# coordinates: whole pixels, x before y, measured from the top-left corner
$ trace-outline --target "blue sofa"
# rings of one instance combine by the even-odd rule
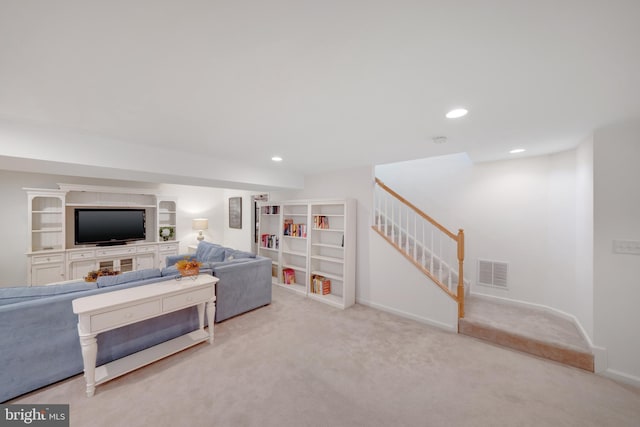
[[[162,272],[162,276],[175,276],[179,274],[175,266],[176,262],[182,259],[193,259],[202,263],[201,269],[211,270],[214,276],[218,277],[219,281],[216,286],[216,310],[215,321],[220,322],[234,316],[271,303],[272,293],[272,259],[259,256],[254,254],[225,247],[210,242],[202,241],[198,246],[195,254],[168,256],[166,260],[166,267]]]
[[[83,364],[77,329],[77,317],[72,310],[72,299],[173,279],[177,273],[174,267],[163,270],[151,269],[124,273],[117,276],[105,276],[92,283],[81,281],[48,286],[0,288],[0,403],[18,396],[83,372]],[[235,261],[237,254],[225,260],[212,262],[202,268],[201,273],[214,273],[220,280],[217,286],[216,322],[221,321],[271,302],[271,260],[264,258],[248,258],[244,261]],[[97,365],[101,365],[187,333],[198,328],[198,319],[196,307],[186,309],[103,333],[98,335]],[[265,285],[268,281],[268,291]]]

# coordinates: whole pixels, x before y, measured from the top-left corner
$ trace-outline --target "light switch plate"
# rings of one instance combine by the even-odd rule
[[[620,254],[631,254],[640,255],[640,241],[620,240],[614,240],[613,245],[613,252]]]

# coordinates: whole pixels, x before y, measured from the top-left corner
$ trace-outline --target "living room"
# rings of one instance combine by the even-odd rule
[[[636,386],[640,385],[640,346],[635,329],[640,317],[632,302],[637,301],[638,256],[612,253],[612,241],[640,241],[638,225],[637,168],[640,107],[635,86],[639,64],[633,44],[638,6],[581,6],[580,20],[562,8],[552,19],[544,9],[507,6],[510,18],[528,28],[518,32],[483,8],[467,5],[475,14],[452,7],[441,12],[447,17],[482,16],[498,25],[496,32],[515,31],[515,40],[535,52],[539,42],[545,49],[538,55],[483,65],[500,77],[490,83],[459,71],[466,57],[429,47],[448,66],[432,67],[430,61],[414,60],[421,47],[408,32],[421,27],[410,12],[397,6],[360,6],[338,11],[299,5],[279,16],[261,4],[246,13],[234,10],[198,14],[176,5],[127,9],[126,17],[107,7],[74,5],[66,14],[60,6],[40,5],[36,11],[17,5],[3,5],[2,24],[13,37],[5,39],[3,57],[12,59],[2,73],[4,99],[0,113],[0,193],[5,201],[3,234],[12,247],[3,249],[1,287],[27,283],[27,200],[24,188],[56,188],[58,183],[146,189],[179,199],[176,237],[182,254],[198,241],[191,221],[202,216],[210,221],[205,240],[249,251],[252,243],[251,195],[268,193],[272,201],[307,199],[356,199],[357,205],[356,303],[362,306],[449,329],[455,327],[433,312],[441,305],[440,291],[413,287],[400,259],[390,259],[381,241],[371,232],[374,176],[386,169],[385,181],[453,228],[472,228],[466,269],[475,292],[542,305],[574,315],[600,354],[600,374]],[[453,156],[466,152],[473,165],[456,171],[473,177],[481,167],[496,179],[493,187],[475,188],[490,198],[470,206],[477,210],[484,202],[497,207],[493,218],[474,221],[464,211],[473,197],[452,183],[438,191],[432,186],[452,174],[409,173],[404,162]],[[479,247],[479,230],[493,223],[516,223],[535,245],[535,231],[576,228],[558,244],[535,250],[536,262],[546,262],[562,276],[536,276],[524,244],[514,241]],[[521,279],[506,293],[474,285],[478,257],[502,258],[509,253],[513,276]],[[555,201],[547,210],[539,205],[540,197],[507,184],[517,170],[542,170],[541,164],[555,162],[555,166],[530,176],[539,181],[526,189],[547,187],[544,198]],[[254,48],[247,50],[241,36],[228,51],[206,28],[207,15],[221,34],[236,34],[228,22],[244,22]],[[520,51],[499,41],[465,18],[484,43],[494,42],[500,59]],[[587,36],[594,46],[589,55],[563,60],[562,52],[577,52],[584,46],[579,36],[554,44],[561,33]],[[501,195],[548,216],[532,227]],[[531,13],[543,22],[570,26],[566,32],[554,26],[553,36],[541,35],[523,19]],[[229,228],[228,200],[242,196],[242,229]],[[362,10],[368,11],[362,20],[380,31],[367,38],[348,29]],[[447,107],[469,101],[469,116],[456,122],[443,117]],[[293,22],[327,24],[336,34],[308,33]],[[485,64],[478,52],[494,57],[477,41],[465,56]],[[434,81],[445,80],[444,67],[456,74],[439,84],[427,89],[418,69]],[[479,88],[485,84],[500,98],[491,107]],[[469,33],[447,43],[452,52],[468,42]],[[212,55],[226,60],[215,69],[205,56],[212,42]],[[527,146],[527,153],[515,157],[506,153],[515,146]],[[528,113],[507,112],[506,104],[523,108],[530,103]],[[557,191],[559,182],[571,187],[569,198]],[[566,114],[564,109],[576,103],[587,110]],[[304,43],[291,42],[290,31],[299,31]],[[550,116],[557,118],[549,129],[539,124]],[[435,144],[431,137],[447,135],[446,144]],[[458,196],[463,197],[456,208],[445,205]],[[336,22],[329,10],[350,18]],[[428,16],[427,10],[418,6],[414,16]],[[412,83],[391,90],[403,77]],[[220,328],[228,334],[234,327],[231,321]],[[194,41],[192,31],[209,34]],[[138,45],[134,28],[143,28]],[[279,163],[269,160],[278,154],[285,159]],[[98,13],[105,17],[98,23],[91,17]],[[398,278],[391,288],[387,275]],[[250,315],[235,322],[251,323]],[[458,86],[464,80],[468,96]],[[268,25],[268,16],[281,26]],[[559,288],[568,276],[571,284]],[[502,123],[496,117],[509,113]]]

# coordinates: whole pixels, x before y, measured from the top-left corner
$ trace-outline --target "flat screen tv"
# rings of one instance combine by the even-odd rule
[[[145,214],[145,209],[86,209],[75,209],[75,244],[80,245],[84,244],[109,245],[125,244],[126,242],[146,239]]]

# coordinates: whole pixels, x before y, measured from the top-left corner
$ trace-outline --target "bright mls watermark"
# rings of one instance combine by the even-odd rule
[[[69,404],[43,404],[31,405],[17,404],[15,405],[0,405],[0,427],[9,426],[42,426],[69,427]]]

